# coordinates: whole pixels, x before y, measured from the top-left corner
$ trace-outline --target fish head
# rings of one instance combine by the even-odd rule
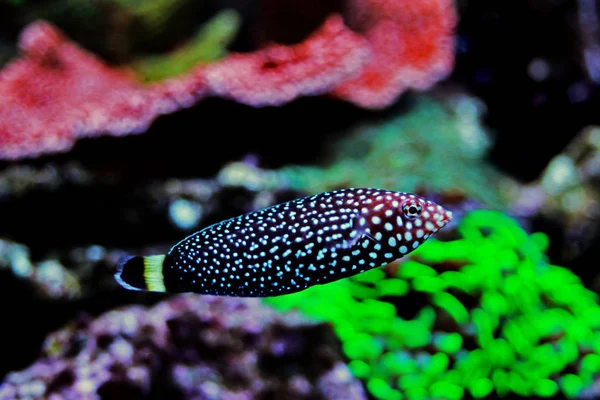
[[[397,213],[402,220],[402,227],[404,232],[404,236],[425,240],[434,234],[446,225],[452,220],[452,212],[448,210],[436,203],[423,197],[408,193],[398,206]]]

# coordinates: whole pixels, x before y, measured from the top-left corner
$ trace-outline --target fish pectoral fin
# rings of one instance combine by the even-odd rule
[[[369,233],[368,228],[362,227],[358,227],[355,222],[356,218],[351,221],[351,227],[344,236],[343,240],[335,246],[336,248],[347,249],[353,248],[360,241],[365,238],[368,238],[373,241],[377,242],[377,240]]]

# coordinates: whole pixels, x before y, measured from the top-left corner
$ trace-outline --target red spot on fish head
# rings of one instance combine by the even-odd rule
[[[405,232],[404,236],[407,241],[415,241],[422,242],[450,222],[452,218],[452,213],[436,203],[419,196],[407,193],[399,204],[399,208],[402,216],[402,228]],[[408,237],[405,233],[408,232]]]

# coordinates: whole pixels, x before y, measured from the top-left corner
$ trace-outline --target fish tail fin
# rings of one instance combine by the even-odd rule
[[[162,292],[166,292],[166,289],[163,276],[163,264],[165,257],[164,255],[154,255],[150,256],[131,256],[126,258],[119,262],[116,272],[114,276],[117,282],[126,289],[130,290]]]

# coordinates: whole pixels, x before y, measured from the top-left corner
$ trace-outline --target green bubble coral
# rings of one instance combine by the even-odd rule
[[[286,296],[264,300],[280,310],[297,309],[318,320],[330,321],[338,334],[353,373],[364,381],[370,393],[378,399],[417,399],[434,398],[459,399],[466,395],[481,399],[491,394],[550,397],[561,393],[566,397],[574,397],[591,384],[600,369],[600,308],[596,294],[583,287],[577,276],[567,269],[549,264],[545,252],[549,243],[547,237],[540,233],[528,234],[512,219],[498,212],[478,210],[467,213],[458,226],[454,241],[431,240],[400,265],[370,271],[351,278]],[[410,316],[405,310],[416,308]],[[415,305],[415,297],[422,300]]]

